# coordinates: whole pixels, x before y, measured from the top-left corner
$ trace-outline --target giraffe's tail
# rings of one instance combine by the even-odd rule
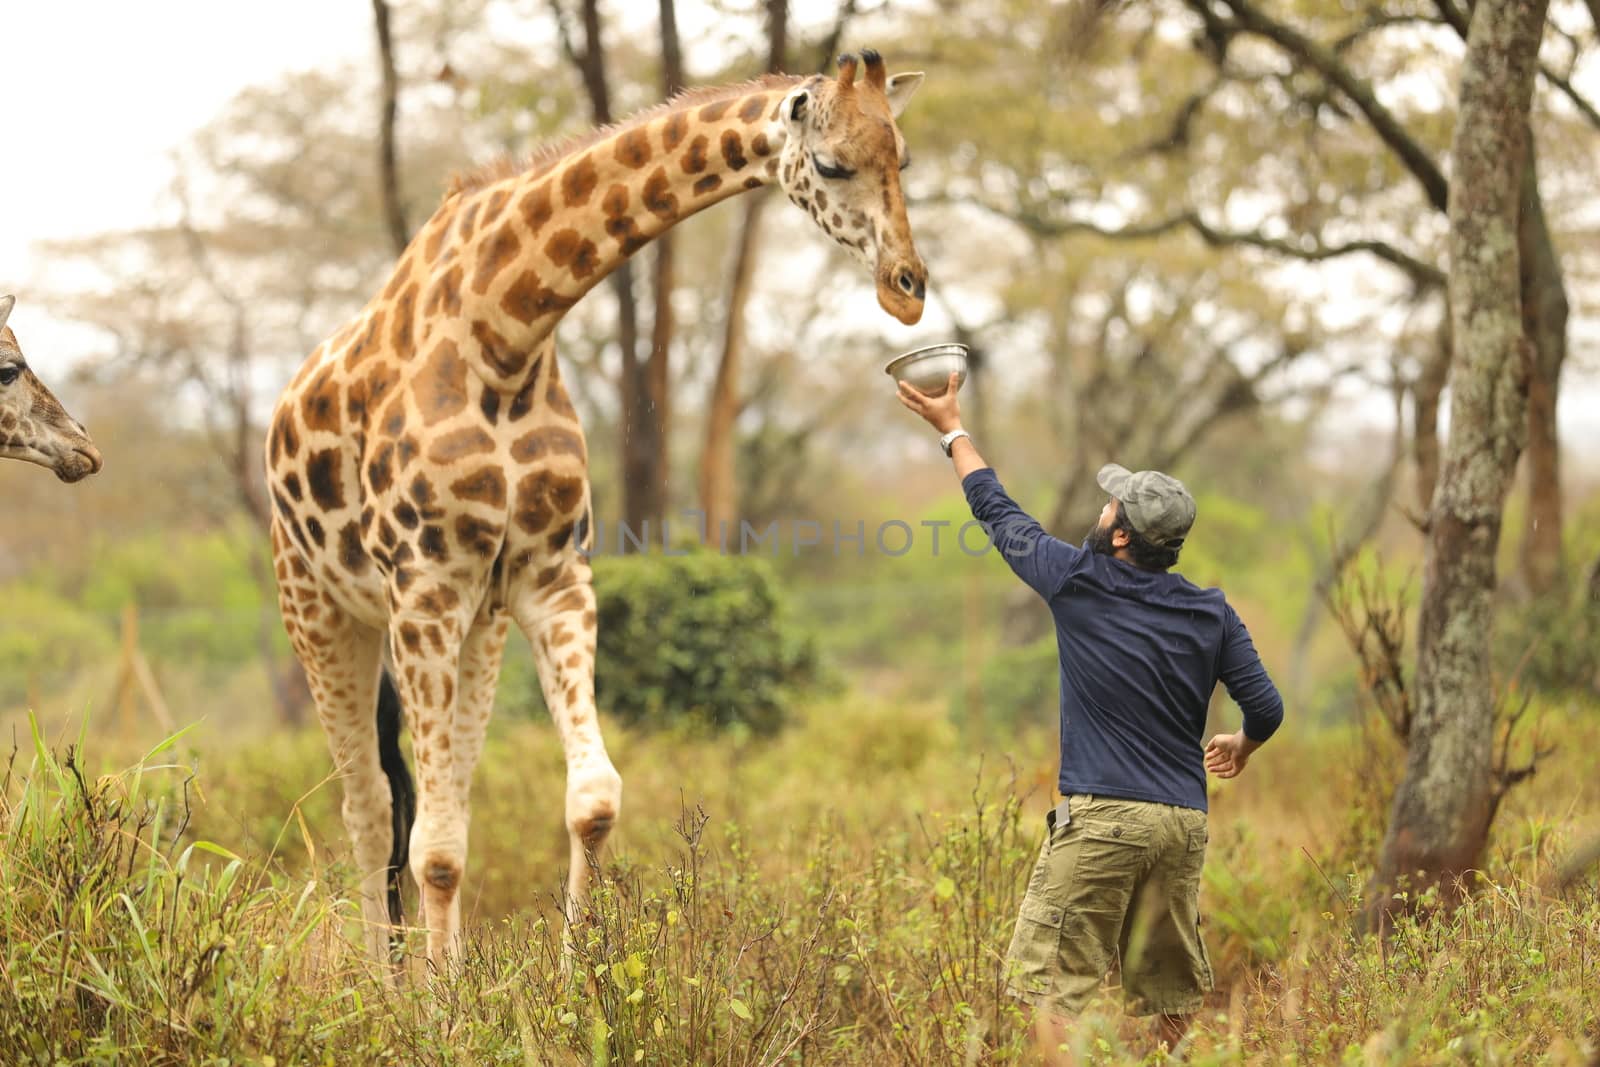
[[[387,886],[387,903],[391,923],[397,927],[403,922],[401,886],[408,869],[409,838],[415,816],[416,800],[414,784],[400,745],[402,708],[398,692],[386,667],[381,675],[376,717],[380,764],[388,780],[392,799],[392,841]]]

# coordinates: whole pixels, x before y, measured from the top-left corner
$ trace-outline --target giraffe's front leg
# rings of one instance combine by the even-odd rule
[[[440,969],[457,955],[459,944],[459,892],[467,860],[469,819],[466,798],[457,778],[470,775],[476,752],[458,754],[455,750],[462,655],[470,614],[463,610],[439,611],[437,603],[421,606],[402,603],[390,618],[390,638],[396,683],[408,721],[416,764],[417,812],[410,839],[410,867],[420,893],[422,918],[427,930],[428,960]]]
[[[569,833],[571,862],[565,911],[569,931],[587,902],[591,866],[597,864],[600,850],[621,811],[621,780],[606,751],[597,716],[593,680],[596,633],[595,597],[588,563],[572,553],[561,565],[559,572],[538,588],[529,588],[514,601],[514,617],[531,644],[546,702],[563,743],[568,775],[565,817]]]

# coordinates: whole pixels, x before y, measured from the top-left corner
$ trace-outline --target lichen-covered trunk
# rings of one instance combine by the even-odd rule
[[[1542,0],[1479,0],[1472,17],[1452,150],[1454,172],[1449,197],[1453,386],[1449,437],[1431,509],[1419,622],[1415,712],[1404,778],[1396,792],[1371,904],[1383,919],[1397,906],[1391,892],[1402,883],[1417,891],[1435,884],[1452,897],[1481,858],[1493,810],[1492,758],[1494,710],[1489,664],[1496,553],[1506,493],[1526,434],[1526,382],[1529,344],[1524,336],[1519,295],[1518,218],[1528,133],[1527,118],[1546,3]]]
[[[1528,429],[1526,467],[1528,498],[1519,562],[1523,584],[1530,595],[1542,597],[1560,589],[1565,572],[1562,539],[1563,509],[1556,414],[1560,376],[1567,352],[1566,333],[1569,309],[1560,262],[1544,215],[1537,182],[1536,157],[1531,145],[1523,182],[1519,240],[1523,325],[1535,351],[1528,382]]]

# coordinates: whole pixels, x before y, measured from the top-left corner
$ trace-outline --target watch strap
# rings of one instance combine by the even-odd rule
[[[970,433],[964,429],[956,429],[940,437],[939,442],[944,453],[947,457],[951,457],[954,441],[962,437],[968,437],[970,440]]]

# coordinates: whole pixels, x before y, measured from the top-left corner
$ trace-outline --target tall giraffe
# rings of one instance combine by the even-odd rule
[[[101,470],[102,458],[82,424],[73,419],[27,364],[16,336],[6,323],[15,305],[14,295],[0,296],[0,458],[18,459],[51,469],[62,482],[77,482]]]
[[[887,77],[881,56],[840,57],[838,78],[775,76],[736,86],[691,91],[630,120],[544,153],[525,169],[499,164],[457,181],[402,256],[382,293],[310,356],[275,406],[266,448],[275,566],[286,630],[304,668],[346,790],[342,812],[358,867],[370,949],[381,958],[399,914],[399,871],[408,866],[419,888],[430,959],[438,966],[457,952],[460,887],[468,852],[469,786],[484,740],[510,620],[527,636],[566,758],[570,858],[566,913],[569,929],[586,898],[590,866],[620,811],[621,780],[605,750],[594,703],[595,599],[585,553],[592,531],[585,441],[554,356],[554,328],[565,313],[622,261],[679,221],[737,193],[776,182],[821,228],[873,270],[881,306],[908,325],[921,318],[927,273],[913,246],[898,175],[908,160],[895,118],[923,79],[921,73]],[[417,767],[415,803],[396,734],[403,707]]]

